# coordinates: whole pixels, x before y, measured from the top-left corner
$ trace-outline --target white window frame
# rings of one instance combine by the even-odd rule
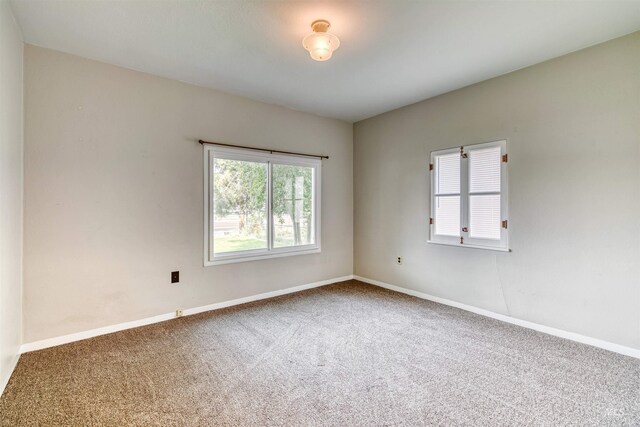
[[[507,169],[508,161],[506,140],[488,142],[434,151],[430,152],[430,201],[429,236],[428,243],[453,246],[509,252],[509,243],[508,192],[508,180]],[[501,186],[500,190],[501,202],[501,240],[474,238],[469,237],[469,209],[470,195],[469,188],[469,164],[468,153],[473,150],[485,149],[499,146],[501,150]],[[439,235],[435,234],[435,212],[436,184],[434,176],[436,171],[435,157],[450,154],[456,152],[460,154],[460,237]],[[477,193],[481,194],[496,194],[494,193]]]
[[[204,156],[204,266],[211,266],[289,256],[320,253],[321,247],[321,159],[303,157],[292,155],[274,154],[245,149],[222,147],[211,145],[203,145]],[[267,164],[267,248],[242,251],[227,252],[215,255],[213,234],[213,206],[214,196],[213,185],[214,179],[213,162],[215,158],[263,163]],[[313,216],[314,244],[277,248],[273,248],[274,236],[273,216],[271,207],[272,201],[272,168],[273,164],[310,167],[314,169],[313,178]]]

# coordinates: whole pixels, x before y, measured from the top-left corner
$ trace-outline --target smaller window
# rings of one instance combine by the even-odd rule
[[[321,160],[305,158],[296,156],[262,153],[249,150],[204,146],[205,160],[205,265],[211,265],[320,252],[320,182]]]
[[[497,141],[481,144],[471,145],[431,152],[431,194],[430,243],[508,251],[507,186],[507,164],[506,141]]]

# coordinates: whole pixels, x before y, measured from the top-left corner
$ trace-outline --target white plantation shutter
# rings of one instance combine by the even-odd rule
[[[499,240],[501,223],[501,146],[494,146],[489,148],[475,149],[470,149],[467,155],[468,159],[469,179],[469,237]]]
[[[500,195],[484,195],[480,196],[469,196],[469,236],[472,238],[480,238],[498,240],[500,239],[500,226],[501,221],[500,208]]]
[[[458,152],[453,152],[435,157],[435,222],[435,234],[445,236],[460,236],[460,156]]]
[[[469,193],[500,192],[501,186],[500,178],[501,176],[501,147],[497,146],[483,149],[469,149],[467,154],[469,165]]]
[[[447,194],[460,194],[460,154],[456,152],[450,154],[440,155],[435,158],[436,166],[435,172],[436,176],[436,195]]]
[[[432,215],[431,219],[432,227],[431,233],[440,241],[446,243],[452,243],[459,242],[461,233],[461,171],[460,154],[459,149],[442,150],[432,157],[433,172],[432,201]]]
[[[448,196],[444,197],[436,197],[435,200],[436,205],[435,210],[435,233],[439,235],[448,236],[460,236],[460,196]]]
[[[461,246],[485,248],[500,250],[508,250],[507,219],[506,140],[460,147],[431,152],[432,186],[430,229],[430,242]]]

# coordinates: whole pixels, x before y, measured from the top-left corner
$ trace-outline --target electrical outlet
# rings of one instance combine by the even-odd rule
[[[181,309],[176,309],[176,313],[175,311],[176,317],[182,317],[183,315],[183,310]]]
[[[179,283],[179,271],[174,271],[172,272],[171,273],[171,283]]]
[[[399,256],[397,258],[396,264],[397,262],[397,265],[402,265],[402,258],[403,257]]]

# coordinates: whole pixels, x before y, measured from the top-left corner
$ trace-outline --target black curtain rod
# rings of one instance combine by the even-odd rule
[[[240,148],[254,150],[259,151],[268,152],[272,154],[274,153],[294,155],[308,157],[323,159],[329,159],[329,156],[309,154],[293,152],[270,149],[267,149],[245,146],[229,144],[205,141],[201,140],[197,141],[203,145],[205,144],[229,147]]]

